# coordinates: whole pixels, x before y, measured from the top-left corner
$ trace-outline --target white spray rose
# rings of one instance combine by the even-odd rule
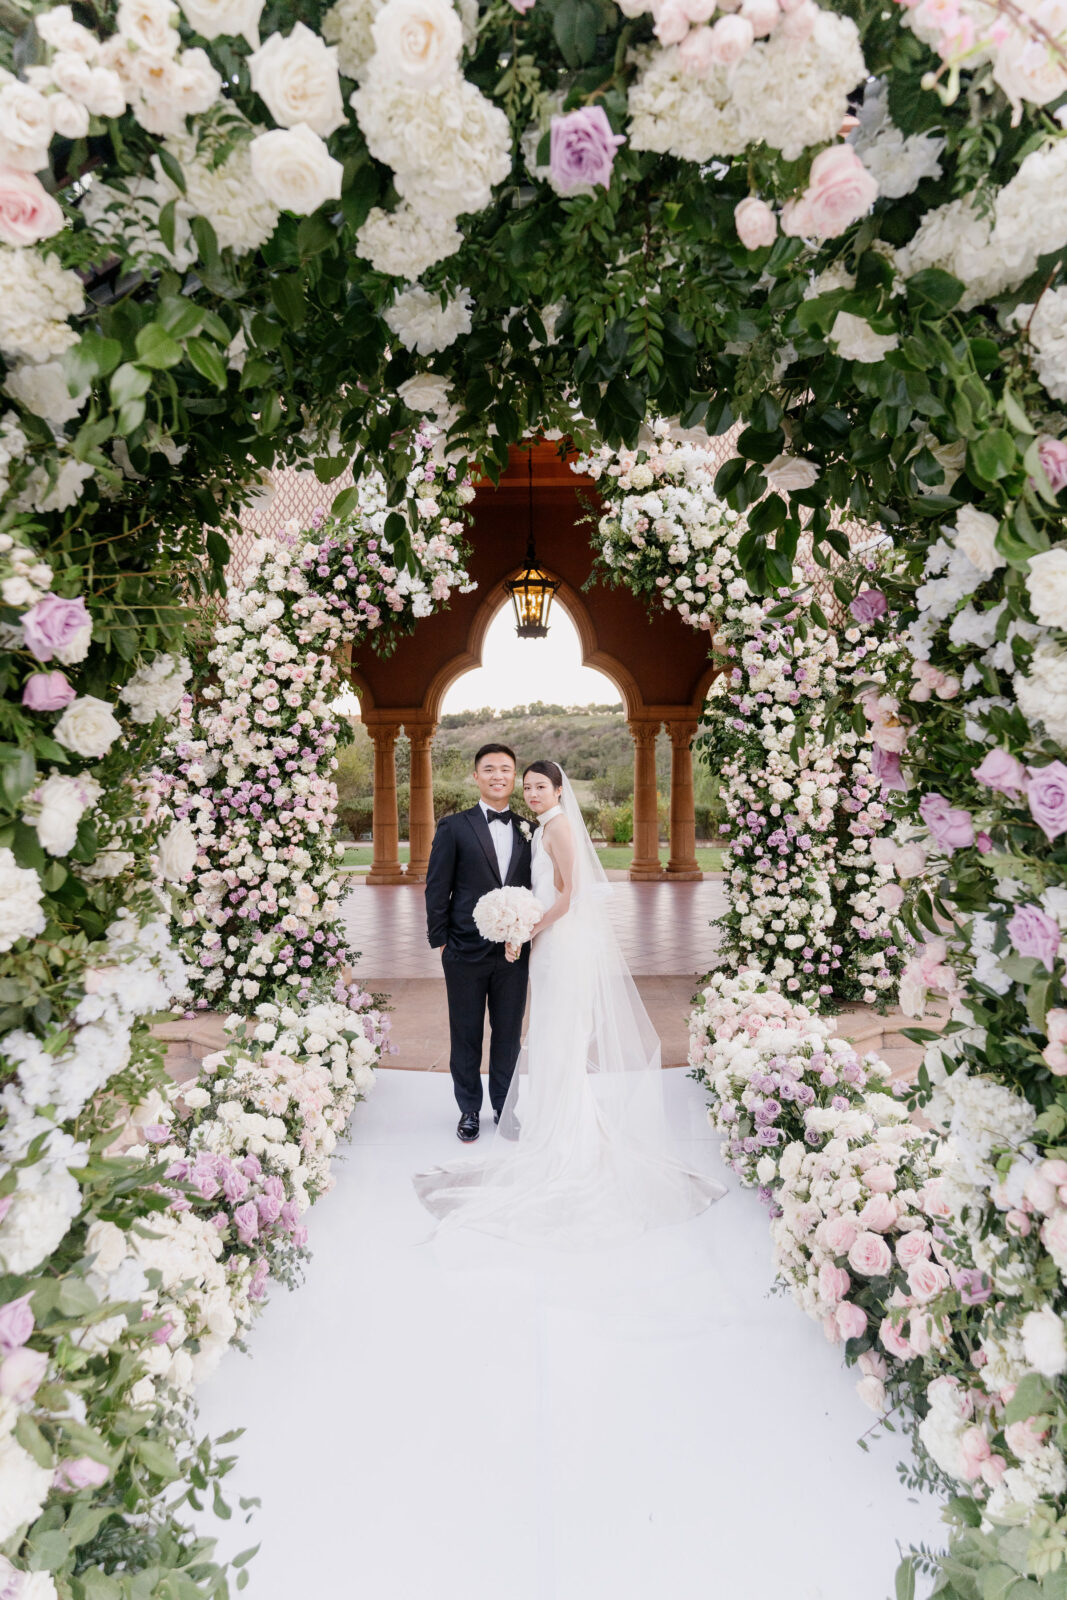
[[[963,506],[956,518],[955,545],[983,575],[988,576],[1006,564],[994,547],[999,524],[994,517],[971,506]]]
[[[1030,1312],[1024,1319],[1021,1330],[1026,1361],[1031,1368],[1047,1377],[1059,1376],[1067,1369],[1067,1346],[1064,1339],[1064,1329],[1062,1320],[1050,1306],[1046,1305],[1039,1310]]]
[[[1067,628],[1067,545],[1061,545],[1030,558],[1026,580],[1031,608],[1037,621],[1048,627]]]
[[[138,54],[158,61],[174,55],[181,41],[177,29],[178,7],[169,0],[120,0],[116,18],[118,32],[135,47]]]
[[[278,33],[272,34],[249,61],[252,87],[265,103],[276,123],[287,129],[304,123],[316,134],[325,137],[344,124],[345,117],[340,88],[336,48],[328,46],[309,28],[299,21],[287,38]]]
[[[157,853],[157,859],[161,875],[169,882],[183,882],[191,875],[195,867],[198,851],[196,839],[192,829],[187,821],[180,819],[160,842]]]
[[[97,1220],[90,1225],[86,1235],[85,1253],[94,1255],[93,1271],[108,1276],[115,1272],[127,1255],[127,1242],[125,1232],[110,1221]]]
[[[65,710],[54,728],[54,738],[65,748],[87,758],[96,759],[104,755],[122,731],[110,705],[92,696],[79,696]]]
[[[421,372],[398,386],[397,395],[411,411],[421,413],[441,413],[447,411],[449,403],[450,385],[448,380],[432,372]]]
[[[181,8],[190,25],[203,37],[210,40],[220,35],[243,37],[254,51],[259,47],[258,25],[265,0],[181,0]]]
[[[896,334],[886,335],[877,334],[866,319],[846,312],[839,312],[829,332],[829,341],[836,346],[837,352],[842,358],[862,363],[874,363],[882,360],[886,353],[898,347],[899,339]]]
[[[301,124],[291,129],[277,129],[257,136],[250,145],[252,175],[264,194],[273,205],[300,215],[310,215],[328,200],[339,200],[341,193],[343,165],[330,156],[321,138],[306,125]]]
[[[49,146],[54,129],[49,99],[38,90],[16,79],[12,79],[0,86],[0,162],[24,171],[36,172],[47,166]]]
[[[23,814],[35,829],[43,850],[54,856],[64,856],[74,847],[79,823],[86,809],[98,799],[102,792],[100,785],[90,778],[53,773],[29,797],[34,803],[36,814]]]

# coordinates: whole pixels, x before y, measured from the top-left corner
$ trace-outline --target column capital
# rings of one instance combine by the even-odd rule
[[[639,747],[646,748],[654,745],[660,729],[660,722],[640,719],[630,719],[628,724],[635,742]]]
[[[385,744],[394,743],[399,736],[402,726],[400,722],[383,721],[364,722],[368,733],[376,745],[380,743]]]
[[[438,726],[436,722],[419,723],[413,721],[404,723],[404,730],[413,748],[420,747],[428,747],[432,742],[436,734]]]
[[[679,717],[668,719],[664,724],[673,745],[678,746],[682,745],[690,746],[698,730],[699,723],[696,718]]]

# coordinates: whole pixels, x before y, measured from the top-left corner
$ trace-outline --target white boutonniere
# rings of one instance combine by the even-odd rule
[[[529,842],[531,838],[531,829],[529,823],[524,819],[520,819],[518,824],[519,828],[525,839]]]

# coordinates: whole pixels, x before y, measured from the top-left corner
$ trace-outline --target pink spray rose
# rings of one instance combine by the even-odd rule
[[[561,194],[571,194],[596,186],[609,187],[617,147],[625,141],[624,136],[615,134],[603,108],[596,105],[581,107],[569,113],[552,117],[550,139],[550,173],[553,184]]]
[[[9,1352],[0,1364],[0,1396],[13,1400],[17,1404],[23,1404],[30,1400],[43,1380],[48,1366],[47,1354],[22,1346]]]
[[[21,619],[25,644],[38,661],[46,662],[54,655],[66,663],[83,659],[88,649],[92,623],[84,601],[81,596],[71,601],[49,593],[27,611]]]
[[[0,169],[0,241],[15,248],[32,245],[59,232],[64,226],[64,216],[60,206],[33,173],[2,165]]]
[[[863,1337],[867,1330],[867,1313],[859,1306],[851,1302],[843,1302],[836,1307],[835,1316],[837,1327],[842,1337],[846,1340]]]
[[[1046,1030],[1049,1042],[1042,1054],[1046,1064],[1054,1075],[1067,1075],[1067,1010],[1060,1008],[1053,1008],[1046,1015]]]
[[[1047,437],[1040,440],[1038,448],[1038,456],[1053,492],[1058,493],[1067,485],[1067,441]]]
[[[1031,815],[1051,842],[1067,830],[1067,765],[1057,760],[1039,768],[1028,768],[1029,780],[1027,791],[1027,799]]]
[[[772,245],[777,235],[777,222],[772,208],[764,201],[754,196],[749,196],[735,206],[734,219],[739,239],[747,250],[755,250]]]
[[[851,224],[867,214],[878,194],[878,186],[851,145],[837,144],[819,153],[813,161],[807,188],[797,200],[788,202],[782,213],[782,231],[790,235],[824,239],[840,236]]]
[[[919,804],[919,813],[940,848],[951,854],[957,849],[969,847],[974,843],[974,828],[971,814],[962,808],[952,807],[944,796],[936,792],[925,794]]]
[[[0,1307],[0,1348],[5,1354],[24,1345],[33,1333],[35,1321],[31,1306],[31,1296],[27,1294]]]
[[[892,1256],[889,1246],[879,1233],[866,1230],[858,1235],[848,1253],[848,1262],[853,1270],[863,1276],[870,1277],[882,1277],[888,1274],[892,1265]]]
[[[35,673],[28,678],[23,688],[22,703],[28,710],[41,712],[62,709],[76,697],[76,691],[62,672],[53,671],[46,673]]]
[[[1028,905],[1017,908],[1008,925],[1008,934],[1014,948],[1021,956],[1037,958],[1051,973],[1058,953],[1061,941],[1060,930],[1056,921],[1037,906]]]
[[[107,1466],[88,1457],[78,1457],[61,1461],[56,1467],[53,1482],[54,1487],[60,1490],[78,1491],[85,1488],[101,1486],[110,1477],[110,1470]]]
[[[737,15],[726,15],[718,18],[712,26],[713,58],[716,65],[732,66],[742,59],[752,47],[755,36],[752,24],[744,17]]]
[[[1024,793],[1027,787],[1026,771],[1021,762],[1007,751],[997,748],[989,751],[979,766],[973,769],[972,775],[981,783],[992,790],[1010,797]]]

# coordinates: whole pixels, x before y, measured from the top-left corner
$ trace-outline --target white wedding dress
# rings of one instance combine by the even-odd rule
[[[610,890],[569,781],[564,777],[563,803],[541,817],[532,852],[532,891],[547,911],[556,899],[553,863],[544,846],[542,828],[559,814],[566,815],[574,836],[575,873],[570,909],[532,942],[529,1027],[501,1120],[503,1128],[515,1117],[521,1127],[517,1140],[497,1132],[487,1157],[419,1173],[413,1181],[422,1203],[447,1227],[472,1227],[516,1242],[583,1249],[626,1242],[648,1229],[691,1219],[726,1192],[719,1182],[689,1169],[670,1153],[663,1110],[660,1044],[617,943],[606,906]]]

